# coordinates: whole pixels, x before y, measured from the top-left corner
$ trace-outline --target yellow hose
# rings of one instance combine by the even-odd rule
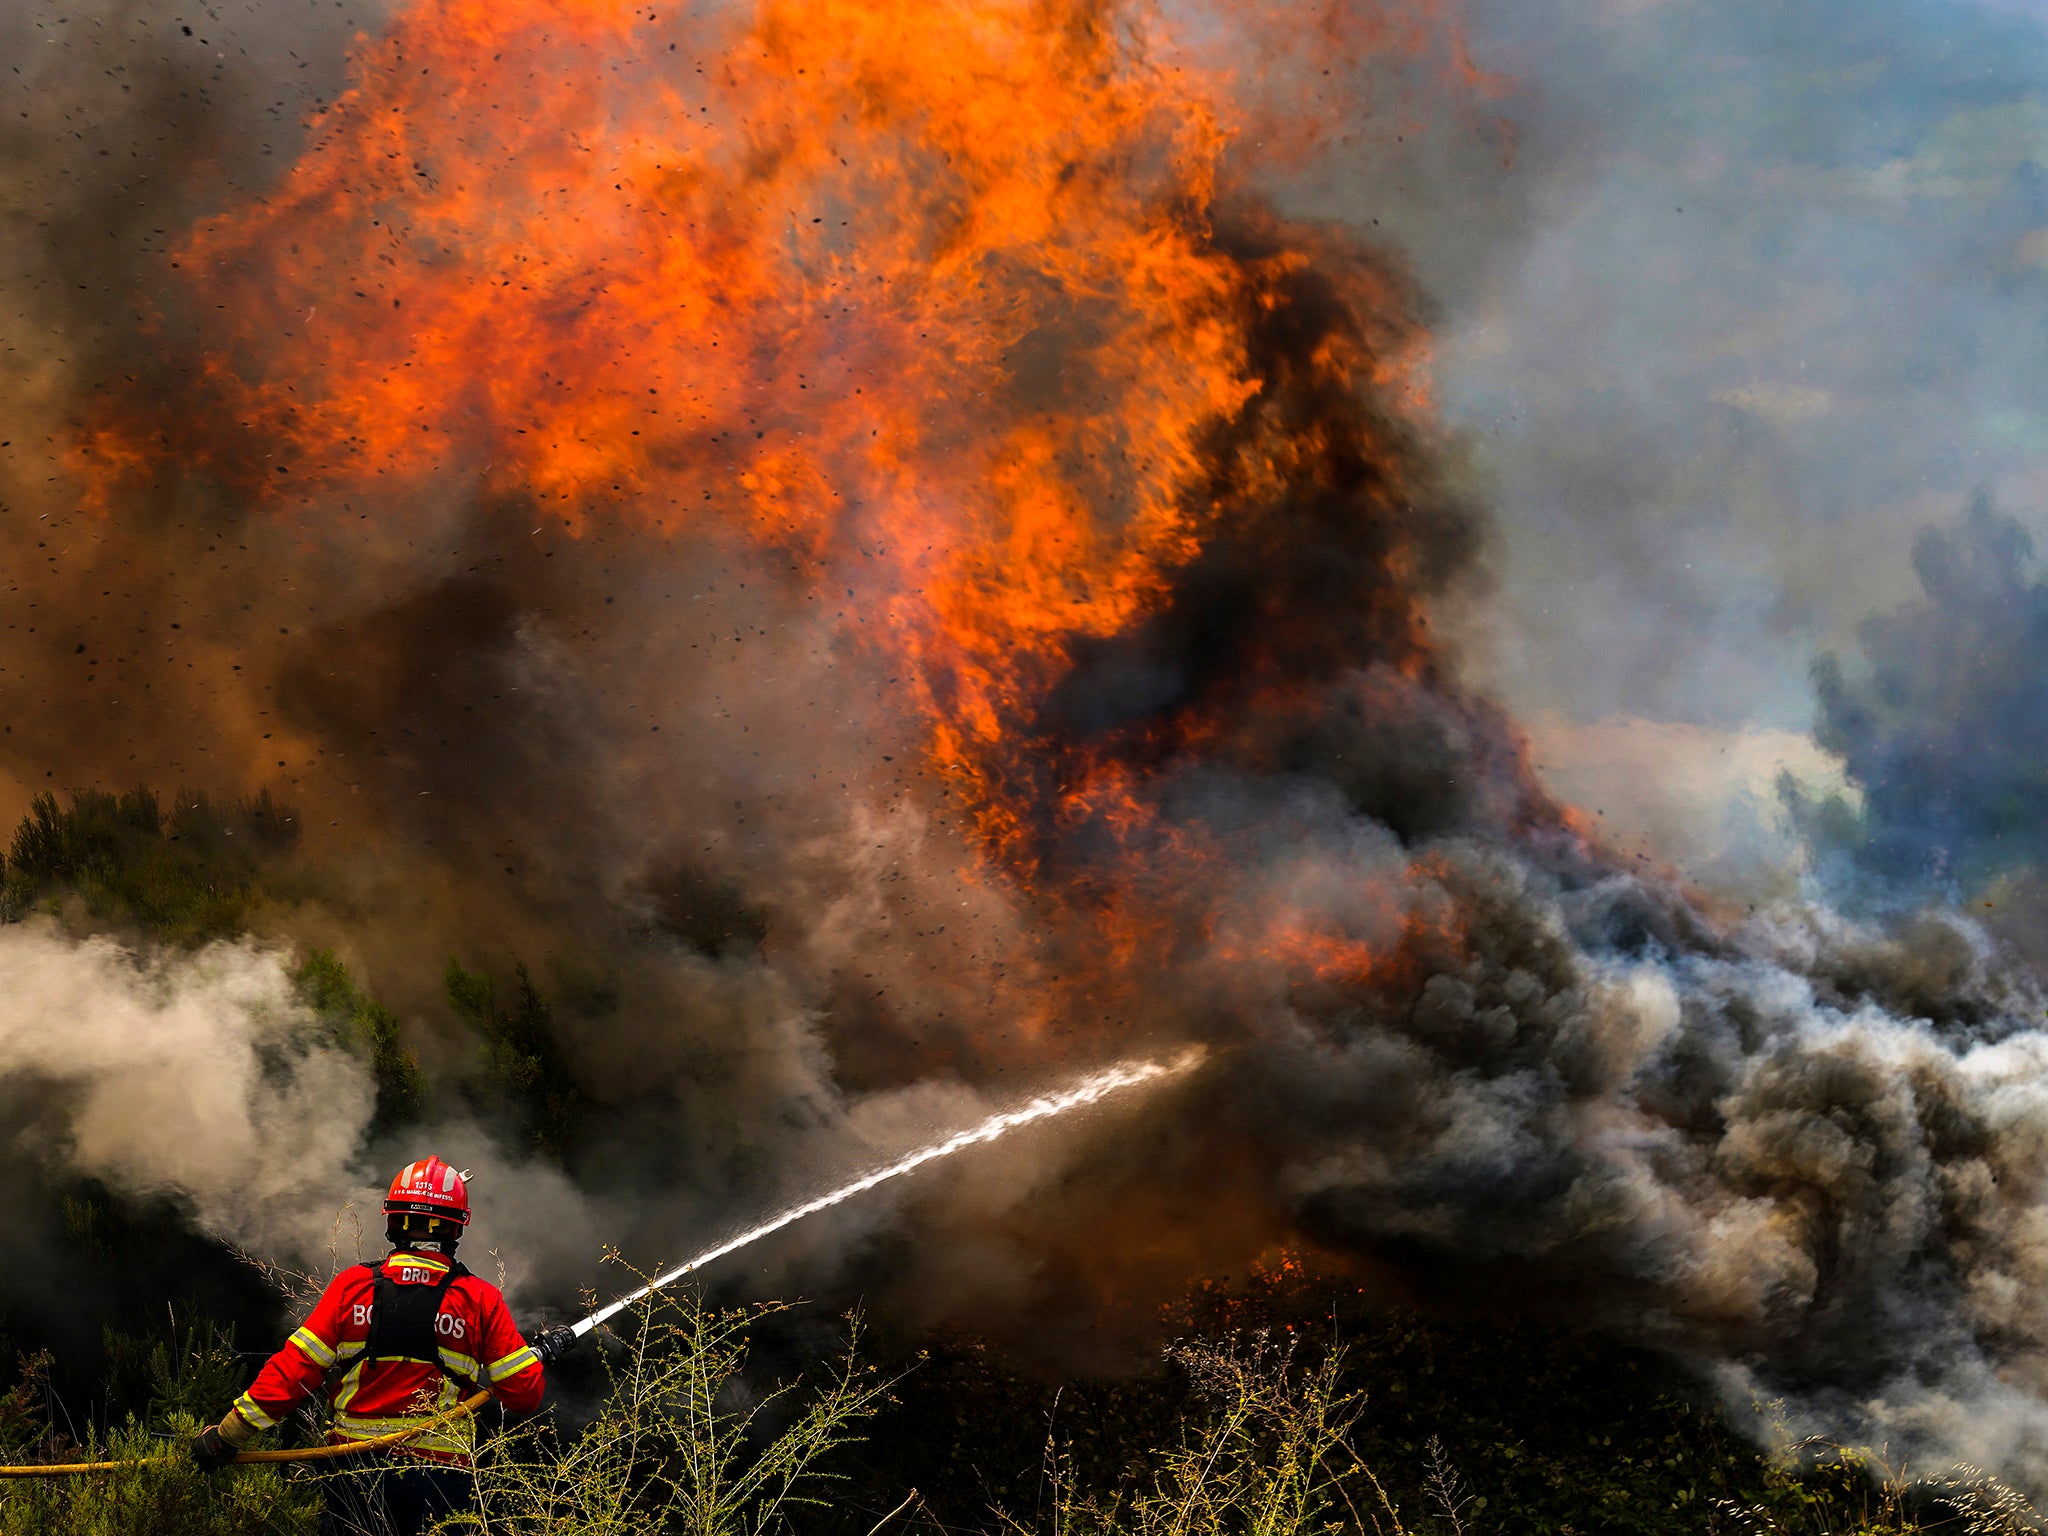
[[[373,1438],[299,1449],[243,1451],[234,1459],[236,1464],[312,1461],[352,1455],[398,1444],[440,1425],[456,1422],[475,1413],[492,1396],[488,1389],[482,1389],[451,1408],[407,1428]],[[174,1455],[85,1463],[0,1466],[0,1478],[45,1477],[94,1473],[122,1467],[158,1464],[185,1459]]]

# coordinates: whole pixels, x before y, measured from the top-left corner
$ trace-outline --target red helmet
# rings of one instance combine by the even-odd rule
[[[383,1208],[386,1215],[418,1215],[441,1218],[466,1226],[471,1218],[464,1175],[437,1157],[431,1156],[408,1165],[394,1179]]]

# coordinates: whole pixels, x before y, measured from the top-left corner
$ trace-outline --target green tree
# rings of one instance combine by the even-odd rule
[[[130,924],[164,943],[197,945],[241,933],[262,897],[261,872],[292,849],[299,833],[296,813],[272,801],[267,791],[252,799],[218,803],[201,794],[180,789],[168,814],[153,791],[142,786],[120,795],[98,790],[73,791],[66,809],[51,794],[38,795],[13,835],[0,884],[0,907],[14,917],[41,905],[57,911],[66,896],[76,896],[88,918],[102,925]]]
[[[315,950],[293,971],[293,981],[303,999],[328,1023],[338,1042],[370,1063],[378,1096],[370,1130],[374,1136],[419,1119],[427,1103],[428,1084],[415,1055],[403,1047],[397,1020],[387,1008],[360,990],[341,961],[329,950]]]
[[[444,980],[453,1011],[481,1037],[473,1094],[480,1107],[507,1119],[517,1144],[559,1162],[573,1151],[586,1109],[584,1096],[568,1067],[556,1034],[552,1013],[523,963],[515,967],[516,985],[511,1009],[499,1008],[495,981],[488,972],[469,972],[452,956]]]

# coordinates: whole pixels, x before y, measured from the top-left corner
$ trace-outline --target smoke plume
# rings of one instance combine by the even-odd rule
[[[326,1041],[293,990],[280,953],[244,943],[214,945],[185,960],[139,958],[106,939],[70,940],[45,919],[0,929],[0,958],[9,982],[0,1017],[0,1049],[8,1066],[11,1155],[54,1160],[138,1194],[173,1194],[188,1201],[199,1223],[270,1252],[313,1251],[340,1196],[333,1176],[350,1158],[369,1122],[373,1095],[368,1076],[353,1056]]]
[[[1955,527],[1922,531],[1912,561],[1923,591],[1922,600],[1866,621],[1859,635],[1862,667],[1853,675],[1831,654],[1817,667],[1821,742],[1839,755],[1862,790],[1862,814],[1852,820],[1815,806],[1816,834],[1831,841],[1843,875],[1863,875],[1850,889],[1876,899],[1931,890],[1968,895],[1997,877],[2038,869],[2042,863],[2039,697],[2044,682],[2033,663],[2048,616],[2048,591],[2031,574],[2033,540],[2017,522],[2001,515],[1980,495]]]

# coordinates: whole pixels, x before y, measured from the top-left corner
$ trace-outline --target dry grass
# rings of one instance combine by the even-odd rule
[[[1822,1438],[1806,1438],[1785,1446],[1779,1457],[1776,1508],[1722,1501],[1718,1526],[1735,1536],[1911,1536],[1939,1532],[1943,1536],[2042,1536],[2048,1521],[2020,1491],[1979,1469],[1961,1464],[1938,1476],[1916,1477],[1881,1449],[1853,1447]]]
[[[718,1312],[679,1291],[645,1299],[605,1341],[606,1392],[592,1419],[569,1433],[544,1416],[515,1426],[485,1446],[478,1473],[481,1512],[444,1528],[494,1536],[764,1536],[804,1530],[957,1536],[910,1490],[893,1490],[858,1522],[832,1496],[841,1482],[833,1455],[857,1441],[893,1385],[860,1360],[857,1320],[839,1352],[795,1380],[766,1385],[749,1365],[749,1333],[782,1304]],[[1355,1449],[1365,1395],[1346,1387],[1344,1349],[1300,1350],[1263,1331],[1179,1344],[1168,1355],[1192,1389],[1188,1410],[1164,1436],[1133,1437],[1121,1474],[1081,1478],[1070,1444],[1048,1437],[1039,1506],[1029,1514],[999,1509],[966,1522],[993,1536],[1501,1536],[1539,1528],[1468,1482],[1433,1435],[1412,1467],[1394,1467],[1409,1517]],[[2048,1523],[2020,1492],[1973,1467],[1916,1477],[1878,1453],[1810,1439],[1787,1445],[1752,1499],[1697,1500],[1697,1530],[1711,1536],[2042,1536]],[[145,1530],[171,1536],[306,1536],[311,1527],[319,1473],[248,1469],[207,1480],[182,1456],[88,1479],[0,1484],[0,1536],[107,1536]],[[232,1352],[219,1337],[195,1331],[143,1362],[158,1381],[151,1416],[70,1454],[161,1455],[191,1434],[227,1391]],[[35,1401],[35,1376],[0,1402],[0,1428],[23,1460],[57,1450]]]
[[[1380,1536],[1408,1536],[1397,1509],[1349,1441],[1363,1395],[1341,1390],[1342,1351],[1333,1349],[1315,1366],[1298,1365],[1294,1349],[1260,1333],[1222,1343],[1194,1342],[1177,1345],[1170,1357],[1188,1372],[1209,1412],[1186,1427],[1178,1443],[1158,1448],[1148,1469],[1126,1487],[1109,1491],[1081,1489],[1064,1450],[1048,1445],[1048,1480],[1052,1496],[1042,1517],[1028,1521],[998,1510],[999,1530],[1010,1536],[1123,1536],[1306,1536],[1371,1531]]]
[[[842,1353],[812,1379],[758,1391],[744,1379],[750,1327],[784,1307],[776,1303],[727,1313],[706,1309],[687,1293],[659,1293],[639,1305],[605,1357],[611,1388],[595,1419],[574,1436],[560,1437],[541,1420],[504,1436],[478,1469],[483,1531],[555,1536],[638,1536],[654,1531],[682,1536],[761,1536],[790,1528],[800,1509],[820,1504],[835,1475],[821,1464],[828,1454],[851,1441],[882,1401],[889,1385],[859,1361],[857,1320]]]

